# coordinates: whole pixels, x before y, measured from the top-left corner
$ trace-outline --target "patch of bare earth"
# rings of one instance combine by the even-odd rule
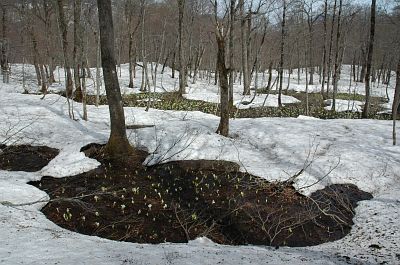
[[[40,170],[48,164],[54,157],[58,155],[59,151],[55,149],[44,146],[19,145],[15,146],[10,146],[0,145],[0,170],[17,171],[35,172]]]
[[[50,220],[67,229],[89,235],[94,235],[115,240],[145,243],[178,242],[185,242],[200,236],[205,236],[218,243],[235,245],[250,244],[280,246],[309,246],[340,239],[350,231],[357,201],[369,199],[373,196],[352,185],[332,185],[307,197],[298,193],[289,183],[272,183],[247,173],[240,172],[238,164],[222,161],[179,161],[148,167],[138,167],[136,163],[119,164],[106,159],[103,155],[101,145],[92,144],[82,149],[87,155],[101,162],[101,166],[94,170],[75,176],[59,179],[44,176],[41,181],[30,183],[50,194],[51,200],[42,210]],[[144,160],[147,154],[142,151],[140,159]]]

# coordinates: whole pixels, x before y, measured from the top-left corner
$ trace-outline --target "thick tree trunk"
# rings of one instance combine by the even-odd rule
[[[222,37],[217,35],[216,39],[217,39],[218,50],[217,61],[217,66],[219,78],[220,94],[221,99],[220,106],[220,122],[217,131],[220,134],[227,137],[229,134],[229,112],[230,108],[229,103],[229,89],[228,74],[228,70],[225,64],[225,42]]]
[[[111,0],[97,0],[100,32],[101,54],[104,79],[110,114],[111,130],[110,137],[106,146],[106,153],[113,159],[122,159],[133,153],[133,149],[129,143],[126,133],[125,118],[122,98],[119,85],[116,68],[116,64],[114,46],[114,33],[111,4]]]
[[[368,118],[370,103],[370,82],[372,63],[372,59],[374,47],[375,29],[376,4],[376,0],[372,0],[371,7],[371,13],[370,30],[370,34],[368,46],[368,51],[366,65],[365,87],[365,104],[363,109],[362,116],[364,118]]]

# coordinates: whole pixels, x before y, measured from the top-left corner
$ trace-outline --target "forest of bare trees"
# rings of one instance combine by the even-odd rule
[[[307,85],[319,85],[323,98],[332,98],[334,111],[338,82],[341,77],[342,64],[351,65],[352,82],[365,82],[365,104],[362,117],[368,117],[370,102],[370,82],[385,84],[395,82],[391,76],[398,63],[399,37],[399,10],[397,1],[376,2],[370,1],[361,2],[344,0],[243,0],[219,1],[197,0],[158,1],[144,0],[112,1],[115,29],[114,43],[115,53],[115,62],[118,66],[129,62],[129,84],[122,84],[133,87],[137,67],[142,70],[141,91],[149,91],[157,85],[157,68],[171,69],[171,76],[179,81],[179,95],[185,94],[189,79],[194,83],[200,79],[212,80],[221,87],[221,101],[232,105],[233,83],[243,84],[243,95],[248,95],[257,85],[258,73],[269,74],[267,90],[276,89],[278,93],[278,105],[282,107],[281,94],[289,89],[290,79],[284,84],[284,69],[290,77],[295,68],[300,81],[300,72],[306,72]],[[49,85],[55,82],[54,73],[56,66],[64,67],[66,76],[65,91],[67,97],[86,102],[86,78],[92,75],[90,68],[96,67],[97,87],[100,83],[99,68],[101,63],[99,30],[96,1],[86,0],[21,0],[15,1],[3,0],[1,6],[1,67],[5,82],[10,70],[10,63],[29,63],[35,66],[37,81],[44,96]],[[228,118],[229,107],[222,109],[221,116]],[[277,80],[272,80],[272,73],[275,69],[278,73]],[[225,135],[229,131],[220,127],[218,131]]]
[[[132,62],[134,68],[136,62],[157,62],[170,66],[173,70],[185,69],[179,74],[184,84],[186,75],[200,77],[199,70],[215,72],[217,68],[217,42],[213,35],[215,30],[214,5],[218,6],[216,17],[218,23],[222,25],[227,43],[227,61],[235,62],[229,68],[235,78],[244,81],[244,94],[248,94],[254,72],[268,71],[270,64],[275,69],[309,68],[309,84],[320,83],[329,91],[329,84],[321,81],[329,78],[334,87],[334,76],[340,64],[353,64],[356,69],[354,75],[356,80],[364,81],[366,77],[370,30],[371,3],[366,2],[362,4],[355,1],[337,0],[281,0],[213,2],[198,0],[161,1],[137,0],[113,1],[114,22],[117,26],[114,38],[118,64]],[[65,65],[75,72],[88,66],[92,67],[96,65],[97,57],[98,35],[97,8],[95,1],[83,0],[27,0],[9,1],[3,0],[1,6],[1,25],[0,29],[2,60],[2,70],[8,62],[25,62],[37,65],[38,83],[54,82],[52,73],[56,65]],[[384,74],[390,69],[394,70],[397,64],[393,55],[398,50],[398,12],[393,7],[394,3],[387,2],[387,4],[379,3],[376,9],[376,29],[374,50],[370,72],[372,79],[380,78],[385,83],[387,78]],[[78,83],[75,75],[71,73],[70,82]],[[184,87],[180,83],[180,91],[184,93]],[[76,84],[77,90],[80,91],[80,85]]]

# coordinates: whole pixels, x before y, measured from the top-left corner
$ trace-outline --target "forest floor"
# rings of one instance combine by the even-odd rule
[[[108,106],[88,106],[89,121],[82,120],[81,103],[74,103],[76,121],[68,118],[68,105],[65,98],[56,94],[49,94],[43,99],[38,95],[23,95],[18,65],[10,85],[0,85],[1,100],[0,143],[0,237],[7,239],[0,245],[0,264],[266,264],[395,264],[400,262],[400,207],[400,147],[391,145],[391,122],[386,120],[322,119],[300,115],[283,118],[262,117],[232,119],[230,138],[215,135],[219,117],[193,109],[170,110],[135,107],[125,107],[128,135],[131,143],[143,152],[143,166],[140,171],[113,164],[101,157],[101,145],[106,142],[109,132]],[[259,215],[264,217],[273,212],[287,221],[304,212],[314,219],[324,218],[335,211],[335,217],[345,218],[355,224],[337,229],[337,222],[321,221],[320,231],[314,226],[317,222],[301,223],[304,229],[299,230],[298,222],[290,225],[281,233],[266,233],[253,227]],[[215,105],[212,85],[205,91],[195,92],[207,86],[202,82],[188,88],[187,98],[194,100],[209,97],[208,103]],[[132,223],[109,221],[106,216],[134,218]],[[278,218],[260,218],[265,227],[272,227]],[[164,87],[172,91],[172,83],[166,74]],[[316,234],[295,241],[295,235],[308,235],[311,230]],[[287,104],[303,102],[300,97],[293,97]],[[151,222],[155,222],[161,231],[155,234]],[[322,214],[320,208],[328,204],[330,208]],[[122,242],[101,238],[97,236],[128,241]],[[52,89],[56,91],[63,86],[55,84]],[[382,97],[382,93],[376,90],[375,97]],[[128,89],[123,85],[122,89],[128,97]],[[207,189],[215,184],[219,189]],[[384,102],[380,111],[387,109]],[[267,106],[274,108],[272,100]],[[228,224],[240,224],[234,228]],[[53,223],[46,215],[60,225]],[[278,248],[263,245],[269,244]]]

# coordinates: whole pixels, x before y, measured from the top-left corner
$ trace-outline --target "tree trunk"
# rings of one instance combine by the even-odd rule
[[[400,98],[400,58],[397,65],[396,78],[396,83],[394,97],[392,108],[393,124],[393,145],[396,145],[396,126],[397,114],[399,110]]]
[[[287,4],[286,6],[286,0],[283,0],[283,12],[281,28],[281,36],[280,51],[280,55],[279,74],[279,82],[278,101],[278,106],[281,107],[282,107],[282,103],[281,98],[282,92],[283,76],[284,56],[285,35],[285,31],[286,13]]]
[[[133,48],[133,34],[134,33],[130,32],[129,37],[129,83],[128,87],[131,88],[135,87],[134,86],[133,70],[134,70],[133,66],[134,62],[133,59],[134,55]]]
[[[88,70],[87,59],[88,39],[87,37],[85,42],[83,41],[85,36],[87,36],[86,30],[87,29],[82,26],[81,25],[79,32],[79,36],[78,36],[81,41],[80,49],[81,69],[82,73],[81,74],[81,82],[82,98],[83,118],[83,119],[87,121],[88,120],[87,109],[87,100],[86,95],[87,97],[86,81],[87,73],[91,73],[86,70],[87,68]]]
[[[338,20],[337,29],[336,46],[334,64],[333,84],[333,88],[332,105],[332,110],[336,110],[336,96],[338,87],[339,73],[339,57],[340,49],[339,45],[341,34],[341,22],[342,4],[342,0],[340,0],[339,3]]]
[[[126,133],[125,118],[122,98],[119,85],[116,68],[116,64],[114,46],[114,31],[111,4],[111,0],[97,0],[100,33],[101,53],[103,72],[106,91],[110,114],[111,130],[110,136],[106,148],[106,153],[113,159],[121,159],[133,153],[133,149],[129,143]]]
[[[164,61],[161,72],[162,76],[164,74],[165,68],[167,64],[169,57],[171,53],[171,51],[169,51],[166,56],[164,60]]]
[[[368,51],[366,65],[365,87],[365,104],[363,109],[362,116],[364,118],[368,118],[370,103],[370,81],[372,64],[372,60],[374,45],[375,31],[375,27],[376,5],[376,0],[372,0],[371,7],[371,12],[370,31],[369,44]]]
[[[313,63],[313,24],[312,9],[312,5],[313,3],[311,1],[310,5],[311,11],[309,15],[308,22],[309,36],[309,55],[308,53],[309,59],[309,66],[310,72],[309,81],[309,85],[313,85],[314,83],[314,73],[315,71]]]
[[[83,41],[81,38],[82,34],[81,33],[81,0],[74,0],[74,45],[73,49],[74,71],[74,75],[75,89],[74,98],[79,102],[83,101],[82,100],[82,91],[80,77],[80,68],[83,66],[81,65],[82,59],[81,48]]]
[[[325,83],[327,71],[326,59],[327,55],[327,25],[328,5],[328,0],[325,0],[324,3],[324,32],[323,43],[324,41],[323,52],[322,71],[321,91],[321,94],[324,98]]]
[[[83,118],[86,122],[88,119],[87,110],[87,106],[86,101],[87,103],[86,94],[86,68],[84,67],[82,67],[82,80],[81,84],[82,88],[82,98],[83,114]]]
[[[183,42],[183,20],[184,16],[185,0],[177,0],[178,4],[178,36],[179,40],[178,45],[178,49],[179,71],[179,93],[181,96],[186,93],[186,77],[185,79],[186,73],[186,66],[184,57]]]
[[[327,76],[327,81],[326,98],[330,97],[329,96],[329,92],[330,80],[331,73],[332,55],[333,42],[334,28],[336,18],[336,14],[337,0],[334,1],[334,6],[332,22],[330,36],[330,41],[328,57]]]
[[[241,33],[241,45],[242,63],[243,85],[243,95],[249,95],[250,93],[250,86],[249,75],[248,62],[247,37],[248,32],[247,34],[246,24],[247,18],[245,17],[244,10],[244,0],[239,0],[240,11],[241,29],[240,27]]]
[[[6,36],[7,32],[7,24],[8,22],[6,18],[7,14],[6,10],[6,6],[5,4],[1,4],[2,14],[2,34],[1,57],[0,59],[1,69],[3,77],[3,81],[4,83],[8,83],[8,77],[9,73],[8,64],[8,44]]]
[[[57,0],[58,5],[59,25],[61,33],[62,41],[62,45],[64,60],[64,68],[66,72],[66,94],[67,98],[72,96],[73,88],[72,74],[71,73],[69,56],[68,51],[68,42],[67,35],[68,35],[66,19],[65,18],[63,0]]]
[[[363,83],[365,81],[366,67],[366,52],[364,47],[362,47],[361,50],[361,69],[359,78],[359,82]]]
[[[201,63],[202,63],[202,59],[205,51],[205,47],[203,47],[200,45],[199,45],[194,68],[192,84],[195,84],[197,79],[197,75],[199,75],[199,71]]]
[[[269,65],[268,74],[268,79],[267,90],[270,90],[271,88],[272,76],[272,72],[273,62],[271,61]]]
[[[228,70],[225,64],[225,42],[223,38],[217,35],[216,36],[218,48],[217,63],[218,74],[219,76],[220,95],[221,99],[220,106],[220,122],[218,128],[216,132],[226,137],[229,135],[229,112],[230,108],[229,103],[229,89],[228,74]]]
[[[234,66],[234,28],[235,14],[235,10],[236,0],[230,0],[230,18],[229,39],[229,106],[233,106],[233,93],[234,77],[233,75],[235,67]]]
[[[41,68],[40,70],[39,61],[39,57],[40,57],[37,45],[38,44],[33,27],[29,26],[29,30],[32,43],[33,55],[33,62],[37,79],[37,85],[40,86],[42,85]]]
[[[353,59],[352,66],[352,77],[354,82],[356,82],[356,59],[355,54]]]
[[[54,55],[50,50],[51,45],[52,41],[51,22],[51,13],[52,13],[50,0],[43,0],[44,18],[45,25],[46,39],[46,54],[48,58],[49,67],[49,71],[46,77],[48,81],[49,85],[50,85],[55,82],[54,72],[55,68],[55,64],[54,60],[55,60]]]
[[[47,75],[45,73],[45,68],[43,64],[40,64],[39,69],[40,69],[41,83],[41,92],[43,95],[44,97],[47,93],[48,84]]]
[[[94,35],[95,36],[96,44],[96,101],[95,103],[96,107],[99,105],[100,97],[101,77],[100,75],[101,61],[101,57],[100,42],[100,38],[97,33],[96,31]]]
[[[146,44],[145,31],[145,17],[146,19],[145,13],[145,9],[143,9],[141,17],[142,21],[141,35],[142,51],[142,61],[143,65],[142,70],[142,81],[140,91],[147,91],[147,88],[150,93],[150,84],[148,75],[147,56]]]

